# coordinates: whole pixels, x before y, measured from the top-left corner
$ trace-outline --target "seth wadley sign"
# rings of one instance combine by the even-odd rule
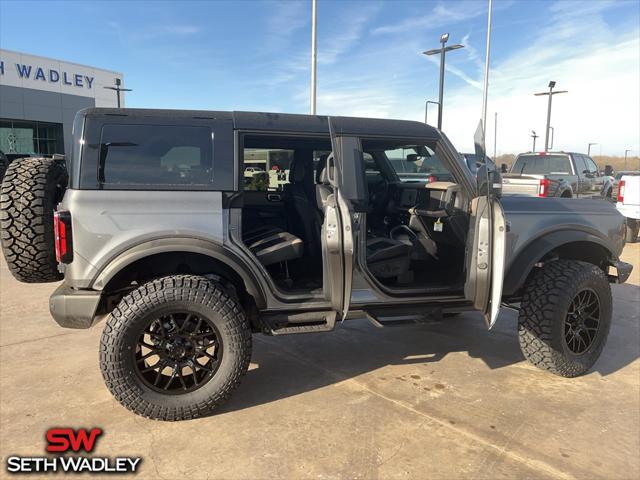
[[[0,50],[0,85],[48,91],[95,98],[96,106],[115,106],[115,93],[102,87],[115,85],[116,78],[122,79],[122,74],[111,71],[22,53],[5,50]]]

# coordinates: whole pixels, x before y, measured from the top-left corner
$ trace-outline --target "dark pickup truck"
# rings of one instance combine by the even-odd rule
[[[503,195],[516,194],[541,197],[590,198],[611,198],[613,178],[605,172],[601,172],[593,160],[588,156],[583,154],[570,152],[529,152],[518,155],[509,173],[503,174]]]

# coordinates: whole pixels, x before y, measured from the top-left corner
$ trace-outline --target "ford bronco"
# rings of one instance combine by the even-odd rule
[[[463,311],[479,310],[491,328],[503,305],[519,309],[518,338],[524,356],[538,367],[568,378],[586,373],[601,354],[613,316],[610,282],[625,282],[632,268],[618,259],[624,244],[624,219],[608,201],[503,197],[500,174],[486,161],[474,175],[443,133],[425,124],[408,121],[266,113],[111,109],[82,110],[75,119],[73,152],[64,167],[50,159],[26,159],[11,165],[2,188],[1,206],[2,246],[9,268],[16,278],[29,282],[64,280],[50,298],[50,313],[63,328],[89,328],[107,316],[101,340],[100,365],[107,386],[118,401],[137,414],[161,420],[182,420],[206,415],[227,398],[249,366],[253,332],[274,335],[330,331],[342,320],[365,317],[378,327],[447,318]],[[445,169],[449,180],[429,179],[395,170],[406,162],[414,163],[418,174],[423,163]],[[264,174],[246,176],[247,166]],[[478,158],[485,158],[481,143],[477,141]]]

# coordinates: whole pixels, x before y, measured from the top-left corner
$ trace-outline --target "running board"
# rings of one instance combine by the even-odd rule
[[[386,315],[382,312],[365,311],[366,318],[375,326],[379,328],[415,324],[424,324],[440,322],[443,318],[441,309],[434,309],[434,310],[422,312],[417,314],[393,315]]]
[[[333,311],[328,311],[324,312],[308,312],[296,314],[266,314],[261,317],[264,333],[271,335],[280,335],[302,333],[312,333],[332,331],[335,326],[337,314]]]

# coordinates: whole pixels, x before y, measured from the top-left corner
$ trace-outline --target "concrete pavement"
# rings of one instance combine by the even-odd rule
[[[563,379],[541,371],[526,362],[518,349],[513,312],[504,311],[493,331],[487,332],[479,315],[468,314],[436,324],[377,329],[365,321],[346,322],[330,334],[277,337],[255,336],[251,368],[240,387],[217,415],[188,422],[164,423],[139,418],[118,405],[104,386],[98,364],[98,347],[102,324],[86,332],[60,329],[48,315],[48,297],[56,285],[24,285],[12,279],[3,260],[0,269],[0,450],[4,471],[7,455],[40,456],[45,453],[45,431],[52,426],[100,427],[105,431],[94,453],[98,456],[143,456],[138,478],[192,479],[351,478],[603,478],[634,479],[640,477],[640,244],[627,245],[623,258],[636,266],[628,284],[613,286],[614,320],[607,346],[592,372],[578,379]]]

